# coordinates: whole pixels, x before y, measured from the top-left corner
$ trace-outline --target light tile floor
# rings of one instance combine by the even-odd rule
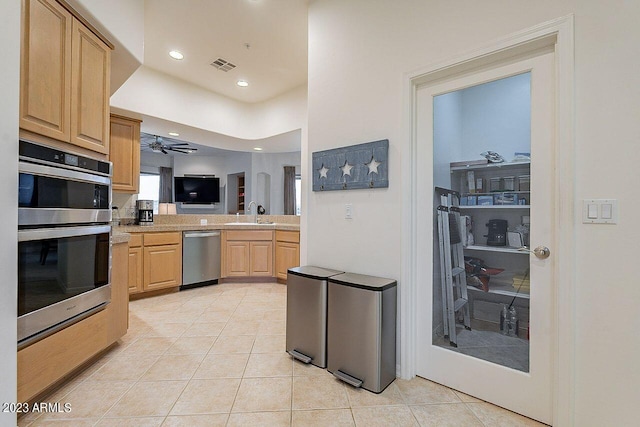
[[[355,389],[337,380],[325,370],[292,360],[285,352],[286,286],[274,283],[254,284],[221,284],[135,301],[130,304],[130,327],[126,336],[94,363],[42,401],[70,403],[72,411],[65,413],[29,414],[19,419],[19,426],[190,426],[505,426],[536,426],[542,424],[424,379],[396,380],[381,395]]]

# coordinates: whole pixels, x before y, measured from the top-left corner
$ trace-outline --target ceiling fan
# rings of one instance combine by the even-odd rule
[[[165,154],[169,154],[169,151],[185,154],[189,154],[197,151],[197,148],[189,147],[189,143],[185,142],[181,142],[169,143],[165,142],[164,138],[156,135],[144,135],[146,139],[151,141],[146,142],[147,147],[152,151]]]

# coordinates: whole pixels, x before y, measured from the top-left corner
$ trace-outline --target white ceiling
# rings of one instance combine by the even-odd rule
[[[307,82],[307,20],[308,0],[145,0],[144,40],[144,65],[215,92],[243,102],[252,103],[264,101],[284,93]],[[209,64],[220,57],[236,65],[236,69],[226,72],[220,71]],[[177,61],[167,55],[170,50],[178,50],[184,54],[184,60]],[[250,83],[249,87],[241,88],[235,84],[240,78]]]

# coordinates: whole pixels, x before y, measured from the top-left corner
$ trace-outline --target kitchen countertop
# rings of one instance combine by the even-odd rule
[[[131,235],[128,233],[117,230],[115,227],[112,231],[112,235],[111,236],[112,240],[112,244],[116,244],[125,243],[129,242]]]
[[[113,228],[114,232],[113,234],[151,232],[164,232],[210,230],[271,230],[294,231],[299,231],[300,227],[299,224],[287,224],[283,223],[261,224],[244,223],[231,225],[223,224],[210,224],[206,225],[192,224],[162,224],[147,226],[132,225],[122,226],[117,226]]]

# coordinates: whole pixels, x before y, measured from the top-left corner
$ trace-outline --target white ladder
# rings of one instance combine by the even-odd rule
[[[463,246],[460,225],[459,194],[451,190],[436,188],[436,192],[440,195],[440,204],[437,209],[441,278],[444,336],[449,338],[450,344],[457,348],[456,315],[458,311],[463,310],[464,327],[469,330],[471,329]]]

